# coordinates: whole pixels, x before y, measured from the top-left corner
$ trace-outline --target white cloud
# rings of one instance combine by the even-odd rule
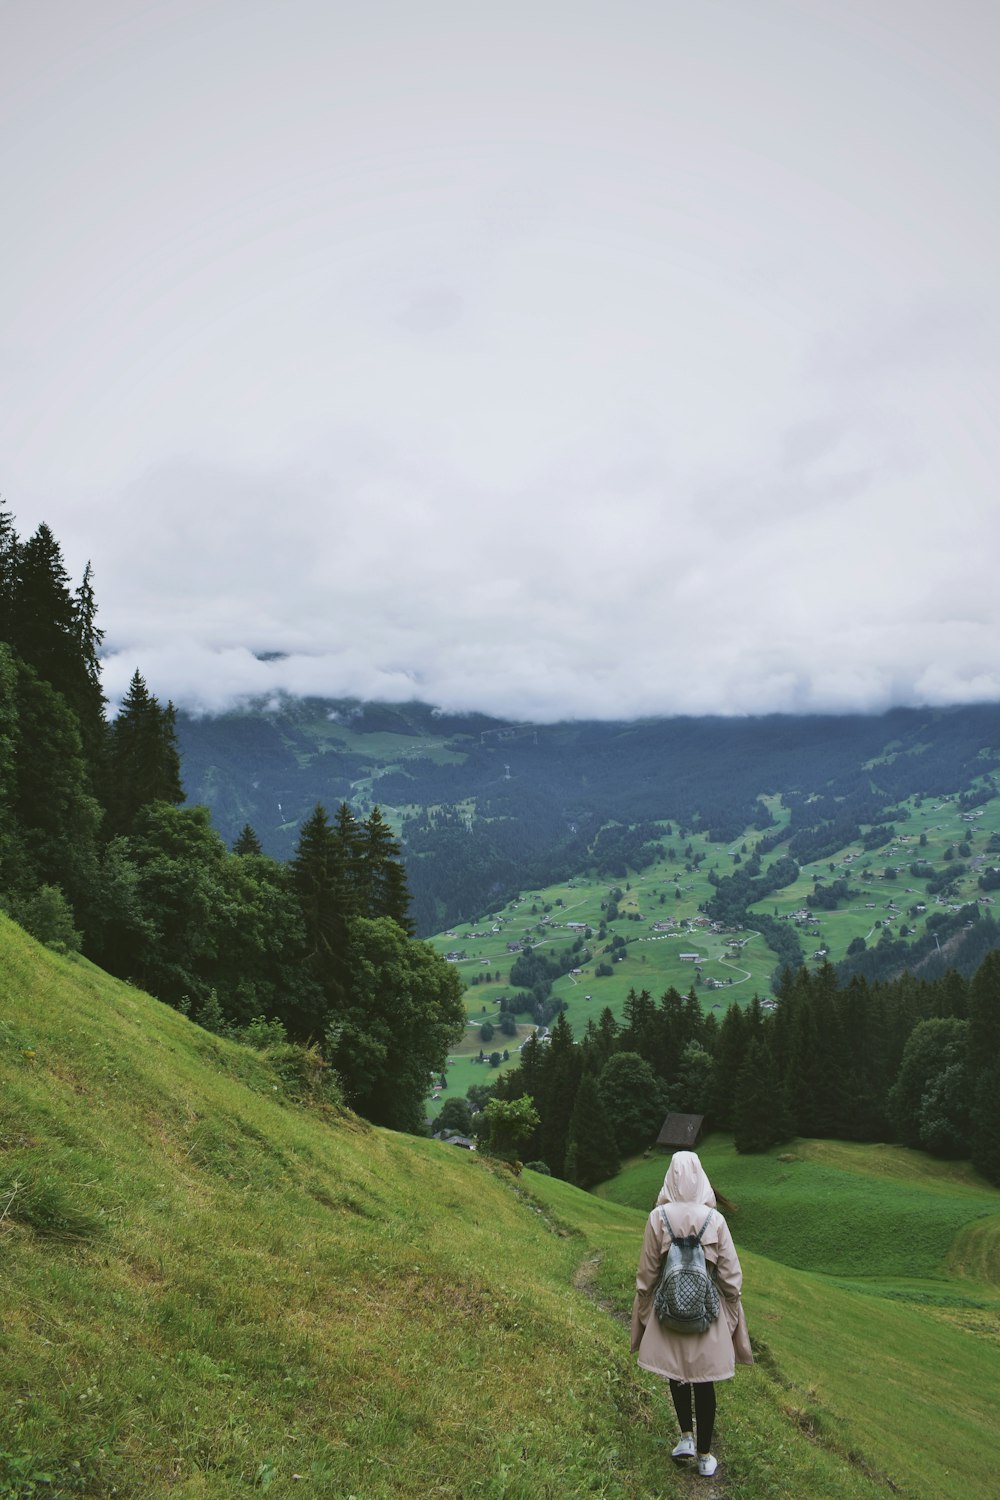
[[[993,696],[1000,629],[996,596],[1000,217],[992,185],[1000,112],[989,64],[1000,16],[989,0],[965,0],[947,14],[902,0],[824,8],[723,0],[695,7],[515,4],[490,12],[437,0],[420,8],[379,0],[363,11],[300,0],[281,9],[181,4],[162,14],[101,0],[57,31],[24,9],[0,81],[7,121],[0,176],[6,214],[0,357],[0,485],[23,530],[49,520],[77,574],[93,558],[108,643],[108,692],[119,693],[137,664],[158,694],[201,708],[273,691],[426,699],[521,717],[864,707]]]

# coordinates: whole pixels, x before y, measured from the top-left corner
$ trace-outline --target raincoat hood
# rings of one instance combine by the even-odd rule
[[[710,1207],[716,1207],[715,1194],[696,1153],[679,1150],[672,1158],[657,1200],[657,1205],[681,1202],[703,1204]]]

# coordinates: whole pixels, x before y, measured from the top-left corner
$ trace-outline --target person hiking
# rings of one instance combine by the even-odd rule
[[[696,1153],[681,1150],[673,1155],[655,1206],[648,1218],[637,1273],[631,1325],[631,1347],[639,1366],[667,1379],[680,1428],[680,1439],[670,1455],[676,1460],[697,1457],[698,1474],[709,1478],[719,1465],[711,1450],[716,1408],[715,1382],[734,1377],[736,1363],[754,1363],[741,1300],[742,1271],[728,1225],[717,1207],[717,1199]],[[654,1308],[658,1280],[672,1240],[699,1235],[707,1269],[718,1291],[721,1306],[717,1317],[704,1332],[677,1332],[659,1319]]]

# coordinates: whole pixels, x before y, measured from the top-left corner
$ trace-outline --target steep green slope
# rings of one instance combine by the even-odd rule
[[[0,1398],[7,1418],[0,1439],[0,1496],[230,1497],[260,1492],[378,1500],[390,1496],[501,1497],[678,1495],[688,1483],[666,1460],[674,1429],[661,1383],[635,1370],[618,1315],[628,1304],[643,1216],[526,1173],[520,1184],[454,1148],[369,1128],[354,1117],[295,1104],[266,1057],[221,1041],[85,963],[56,958],[0,918]],[[872,1496],[886,1491],[839,1447],[817,1444],[789,1416],[782,1386],[760,1366],[725,1391],[720,1432],[723,1483],[700,1491],[733,1496]]]

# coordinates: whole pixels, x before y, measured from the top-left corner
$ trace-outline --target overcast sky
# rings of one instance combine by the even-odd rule
[[[276,690],[426,701],[522,718],[865,709],[1000,698],[1000,7],[995,0],[91,0],[0,0],[0,494],[23,536],[48,521],[76,578],[92,558],[114,697],[139,665],[153,692],[194,708]]]

